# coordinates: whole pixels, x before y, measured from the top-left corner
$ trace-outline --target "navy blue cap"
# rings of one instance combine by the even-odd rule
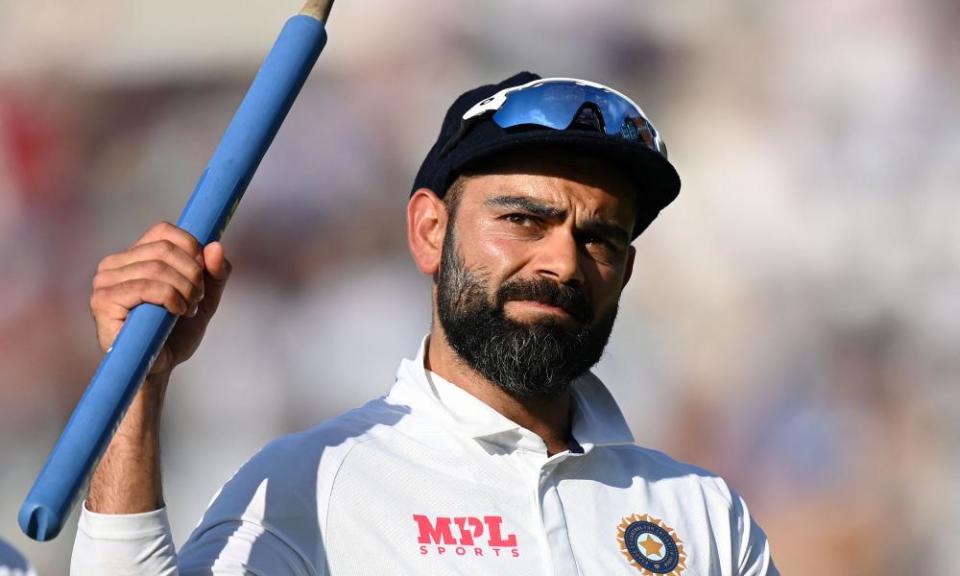
[[[676,170],[667,159],[640,143],[609,136],[600,131],[580,130],[556,130],[548,128],[533,128],[512,132],[504,129],[488,118],[471,127],[451,150],[443,150],[447,144],[461,128],[463,114],[472,106],[506,88],[523,84],[542,78],[535,73],[521,72],[497,84],[484,85],[468,91],[458,97],[447,111],[437,140],[429,151],[416,176],[411,193],[420,188],[427,188],[442,197],[459,174],[471,164],[511,150],[536,148],[546,152],[555,147],[579,150],[609,159],[629,172],[636,183],[638,215],[633,232],[634,239],[643,232],[662,210],[677,197],[681,183]]]

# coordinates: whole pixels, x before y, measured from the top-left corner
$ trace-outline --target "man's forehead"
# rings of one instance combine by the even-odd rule
[[[636,197],[630,180],[616,171],[607,171],[605,165],[598,164],[582,165],[537,163],[507,165],[468,176],[464,181],[464,194],[470,198],[469,202],[490,206],[508,204],[502,200],[512,197],[525,198],[540,204],[564,210],[576,209],[594,215],[616,220],[624,220],[625,225],[632,225],[636,207]]]

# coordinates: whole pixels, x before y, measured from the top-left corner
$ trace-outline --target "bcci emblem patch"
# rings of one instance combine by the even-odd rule
[[[621,551],[630,563],[644,575],[651,576],[659,574],[667,574],[673,576],[680,576],[685,569],[686,554],[681,541],[674,530],[660,520],[650,516],[635,514],[624,518],[618,526],[618,539]]]

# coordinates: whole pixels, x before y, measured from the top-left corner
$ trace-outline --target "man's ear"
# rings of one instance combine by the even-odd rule
[[[623,282],[621,288],[621,293],[629,281],[632,275],[635,259],[636,253],[636,249],[632,244],[628,248],[628,252],[625,272]]]
[[[445,204],[431,189],[421,188],[414,192],[408,203],[407,210],[407,221],[408,245],[412,256],[419,270],[426,275],[433,276],[438,270],[440,265],[442,249],[447,223],[447,212]]]

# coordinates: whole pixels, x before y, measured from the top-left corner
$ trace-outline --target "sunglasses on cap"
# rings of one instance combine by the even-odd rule
[[[607,86],[585,80],[565,78],[546,78],[507,88],[479,102],[464,113],[460,128],[441,150],[441,156],[452,150],[476,122],[489,117],[504,130],[536,126],[562,131],[575,129],[602,132],[610,137],[638,143],[667,159],[667,149],[658,132],[637,104],[623,94]]]

